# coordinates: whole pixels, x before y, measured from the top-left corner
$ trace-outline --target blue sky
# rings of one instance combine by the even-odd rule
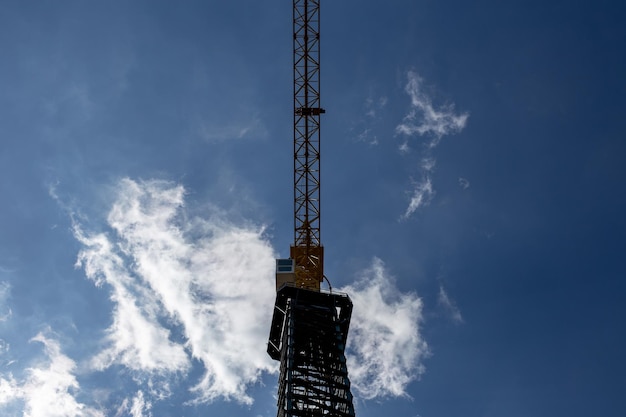
[[[624,416],[626,379],[625,281],[626,141],[626,7],[617,1],[517,1],[395,0],[387,2],[345,0],[322,3],[322,169],[322,240],[326,248],[326,273],[335,287],[348,292],[355,304],[348,351],[357,415],[423,417],[473,416]],[[274,257],[286,256],[293,237],[292,188],[292,49],[291,2],[222,1],[1,2],[0,7],[0,191],[0,412],[8,416],[275,416],[277,366],[265,352],[274,292]]]

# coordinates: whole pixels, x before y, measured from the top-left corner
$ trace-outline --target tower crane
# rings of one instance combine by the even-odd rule
[[[320,238],[320,116],[326,112],[320,105],[320,0],[293,0],[293,40],[294,56],[293,65],[294,87],[294,242],[290,247],[290,258],[276,260],[276,286],[277,292],[267,350],[269,355],[280,362],[277,417],[351,417],[355,416],[345,356],[345,349],[353,303],[347,295],[321,289],[321,283],[325,278],[323,269],[324,251]]]

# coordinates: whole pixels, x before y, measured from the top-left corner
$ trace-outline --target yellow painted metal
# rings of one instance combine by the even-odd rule
[[[323,266],[324,250],[323,246],[291,246],[290,251],[291,258],[295,260],[295,283],[296,287],[319,291],[323,277]]]

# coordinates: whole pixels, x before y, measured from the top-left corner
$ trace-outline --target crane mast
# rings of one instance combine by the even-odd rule
[[[293,2],[294,90],[294,215],[295,225],[294,242],[290,249],[290,256],[295,262],[295,283],[297,287],[319,290],[323,275],[323,249],[320,238],[320,115],[326,112],[320,106],[320,40],[319,25],[320,21],[319,0],[297,0]]]
[[[355,417],[345,354],[345,349],[353,304],[347,295],[321,290],[320,286],[324,276],[323,267],[324,253],[320,238],[320,116],[326,111],[320,107],[320,7],[320,0],[293,0],[294,149],[294,242],[290,248],[290,258],[276,260],[276,286],[277,292],[267,350],[271,358],[281,362],[278,389],[278,417]]]

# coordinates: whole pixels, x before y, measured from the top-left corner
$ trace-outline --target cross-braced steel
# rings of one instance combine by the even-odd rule
[[[294,243],[291,249],[291,258],[295,260],[296,268],[296,286],[319,290],[323,275],[323,250],[320,237],[320,115],[325,112],[320,106],[320,42],[319,25],[320,21],[319,0],[294,0],[293,5],[294,86],[294,194],[295,230]]]
[[[351,417],[355,416],[344,351],[352,308],[352,303],[347,295],[317,292],[285,286],[278,291],[268,349],[268,353],[275,359],[281,359],[278,399],[278,417]]]
[[[344,350],[353,306],[348,296],[320,291],[320,283],[323,279],[323,249],[320,238],[320,115],[325,112],[320,106],[319,23],[319,0],[293,0],[294,48],[294,180],[295,234],[294,243],[291,247],[291,260],[277,260],[277,293],[267,351],[273,359],[281,361],[278,397],[278,417],[355,417]]]

